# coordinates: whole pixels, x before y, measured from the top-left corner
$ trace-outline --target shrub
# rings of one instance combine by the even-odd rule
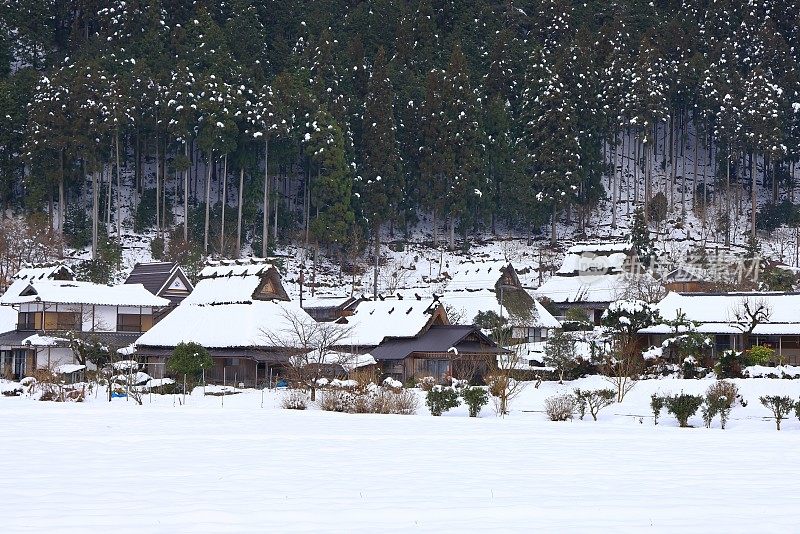
[[[352,412],[354,407],[354,395],[344,390],[332,389],[322,391],[318,403],[321,410],[345,413]]]
[[[764,346],[757,345],[750,348],[747,352],[747,365],[766,365],[773,359],[775,352],[772,348]]]
[[[419,403],[419,397],[413,391],[405,390],[406,389],[394,394],[394,413],[401,415],[414,415],[418,409]]]
[[[781,421],[786,418],[793,409],[797,412],[797,406],[792,398],[788,396],[780,396],[774,395],[772,396],[763,396],[759,397],[760,402],[766,407],[771,410],[776,421],[777,430],[780,431]]]
[[[702,408],[702,415],[707,428],[710,428],[711,423],[716,414],[720,414],[721,428],[725,429],[729,415],[738,397],[738,389],[736,385],[730,382],[724,381],[718,381],[709,387],[705,394],[705,402]]]
[[[572,419],[574,410],[576,406],[575,398],[571,395],[567,394],[563,394],[550,397],[545,400],[545,413],[551,421],[564,421]]]
[[[610,389],[605,389],[589,390],[583,391],[577,388],[574,391],[575,400],[578,408],[581,421],[584,418],[587,408],[594,421],[597,421],[597,415],[601,409],[614,403],[616,393]]]
[[[668,203],[667,198],[663,192],[659,192],[653,196],[648,205],[648,218],[650,222],[658,223],[666,219],[668,208]]]
[[[682,366],[682,373],[684,379],[693,379],[697,377],[697,360],[693,356],[689,356],[684,358]]]
[[[476,386],[469,386],[464,388],[461,395],[465,403],[468,407],[470,417],[477,417],[482,407],[489,403],[488,392],[484,388]]]
[[[419,379],[418,387],[423,391],[430,392],[436,384],[436,379],[431,376],[426,376]]]
[[[741,352],[730,350],[726,350],[721,355],[718,362],[714,368],[718,378],[722,379],[731,378],[742,378],[742,369],[745,363],[746,363]]]
[[[447,388],[437,385],[432,388],[427,394],[426,399],[426,404],[429,408],[432,415],[435,416],[441,416],[443,412],[447,411],[460,405],[460,401],[457,392],[451,388]]]
[[[703,403],[703,397],[698,395],[682,394],[668,397],[665,398],[665,404],[668,412],[674,415],[678,421],[680,427],[688,427],[688,419],[695,414]]]
[[[295,390],[287,393],[281,400],[281,407],[285,409],[304,410],[308,407],[308,396],[304,392]]]
[[[395,393],[399,393],[403,388],[403,383],[391,377],[387,377],[383,382],[383,387],[387,388]]]
[[[203,369],[211,369],[213,365],[213,360],[206,349],[198,343],[191,342],[187,343],[181,342],[175,348],[172,354],[167,361],[166,366],[167,370],[173,374],[186,377],[187,383],[193,385],[202,375]]]
[[[564,376],[569,374],[576,368],[578,364],[576,360],[576,340],[568,334],[562,332],[558,332],[549,338],[545,346],[545,350],[544,361],[545,365],[555,368],[559,376],[559,383],[563,383]]]

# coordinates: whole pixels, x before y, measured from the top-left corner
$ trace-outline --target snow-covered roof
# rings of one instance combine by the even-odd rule
[[[576,245],[568,249],[561,267],[557,270],[557,275],[601,275],[624,272],[625,262],[632,253],[632,246],[628,243],[602,243],[592,244]]]
[[[348,344],[361,346],[378,345],[386,337],[414,337],[421,333],[432,318],[433,314],[440,305],[436,299],[399,298],[395,297],[370,301],[366,300],[359,303],[354,311],[354,314],[340,319],[338,323],[348,325],[350,332],[348,339]]]
[[[250,347],[270,346],[267,332],[276,333],[290,329],[289,318],[314,321],[296,302],[279,299],[258,299],[253,296],[274,268],[267,261],[244,260],[240,263],[229,261],[212,263],[201,271],[201,278],[190,295],[172,312],[139,338],[135,345],[172,347],[182,342],[195,342],[209,348]],[[276,277],[275,284],[281,286],[277,271],[272,271]],[[276,290],[282,291],[282,287],[275,287]]]
[[[270,270],[274,266],[268,259],[255,257],[241,260],[220,260],[216,261],[212,260],[208,261],[206,265],[199,274],[199,278],[213,278],[227,276],[258,276]]]
[[[62,364],[55,367],[54,371],[59,374],[70,374],[79,371],[83,370],[87,367],[85,365],[77,364]]]
[[[138,338],[136,346],[174,347],[182,342],[194,342],[208,348],[259,347],[271,346],[267,332],[278,332],[290,329],[287,317],[300,317],[313,321],[300,307],[296,302],[274,301],[252,301],[248,303],[224,304],[189,304],[185,301],[148,331]]]
[[[122,306],[161,307],[169,305],[169,300],[155,296],[144,288],[141,284],[130,284],[111,286],[86,282],[66,281],[39,280],[28,283],[22,291],[17,292],[14,284],[15,290],[6,292],[0,299],[0,304],[17,304],[41,301],[51,303]]]
[[[445,291],[442,295],[440,299],[445,306],[450,308],[460,316],[461,323],[470,324],[474,322],[476,316],[481,312],[492,311],[506,317],[510,316],[509,310],[504,306],[501,308],[496,293],[492,290],[484,289],[473,291]]]
[[[14,280],[43,280],[52,279],[57,276],[67,277],[74,280],[74,272],[68,267],[62,264],[57,263],[46,265],[28,265],[24,267],[11,277]]]
[[[534,299],[534,305],[533,322],[528,326],[553,329],[560,329],[562,325],[540,302]]]
[[[556,303],[603,303],[610,302],[622,297],[629,285],[628,275],[622,274],[612,274],[600,276],[552,276],[535,291],[535,297],[545,297]]]
[[[61,343],[66,343],[69,341],[67,339],[37,334],[34,334],[22,340],[22,344],[26,345],[30,345],[36,347],[50,347],[57,346]]]
[[[769,311],[769,319],[755,327],[753,333],[757,335],[785,335],[800,334],[800,293],[764,293],[740,292],[723,294],[695,293],[683,293],[671,292],[655,306],[664,320],[674,320],[679,312],[684,314],[687,320],[702,323],[696,329],[699,333],[741,334],[743,324],[737,322],[735,315],[745,301],[750,302],[751,306],[764,303]],[[675,328],[663,324],[643,329],[641,333],[673,333]]]

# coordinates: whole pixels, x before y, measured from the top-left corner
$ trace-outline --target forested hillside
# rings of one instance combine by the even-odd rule
[[[731,1],[727,0],[537,0],[211,1],[161,0],[93,1],[7,0],[0,5],[0,208],[44,236],[47,228],[74,248],[90,246],[96,260],[114,254],[115,235],[156,229],[155,254],[165,246],[172,255],[238,255],[245,246],[264,256],[276,240],[315,245],[335,257],[360,253],[381,235],[404,235],[424,218],[434,242],[456,247],[460,238],[504,228],[523,234],[548,233],[555,242],[557,221],[581,233],[587,224],[621,225],[640,206],[656,232],[666,220],[679,229],[691,216],[720,243],[795,222],[796,163],[800,155],[800,6],[796,0]]]

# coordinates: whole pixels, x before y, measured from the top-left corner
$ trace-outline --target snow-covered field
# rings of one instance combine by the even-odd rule
[[[598,421],[549,422],[541,412],[544,399],[558,391],[606,385],[601,378],[592,377],[569,384],[544,383],[537,389],[530,385],[513,405],[513,414],[499,420],[487,406],[479,419],[469,419],[463,406],[434,419],[421,404],[418,416],[357,415],[277,409],[280,393],[268,392],[251,391],[223,398],[195,394],[182,406],[171,396],[145,397],[143,407],[119,398],[110,403],[94,398],[84,404],[57,404],[24,398],[0,398],[0,496],[3,532],[113,532],[418,531],[599,531],[786,532],[796,530],[800,516],[798,444],[800,440],[800,422],[792,416],[778,433],[757,398],[762,393],[800,395],[800,381],[759,379],[737,381],[748,407],[735,407],[727,430],[704,428],[699,415],[689,421],[697,428],[679,429],[672,417],[664,413],[658,426],[653,426],[648,397],[654,392],[703,392],[712,381],[657,380],[640,382],[622,403],[603,410]]]

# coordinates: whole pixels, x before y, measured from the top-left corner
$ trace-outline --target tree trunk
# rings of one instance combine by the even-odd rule
[[[211,151],[209,155],[209,160],[206,171],[205,198],[205,216],[204,239],[204,252],[207,256],[209,252],[209,229],[210,207],[211,176],[213,164],[213,151]]]
[[[183,193],[184,223],[183,233],[184,243],[188,243],[188,221],[189,217],[188,208],[189,180],[190,167],[187,167],[184,171],[184,189]],[[189,148],[188,143],[184,141],[184,152],[187,162],[189,162]]]
[[[116,205],[117,239],[121,242],[122,237],[121,226],[122,215],[121,210],[121,179],[120,175],[121,171],[120,166],[119,143],[119,130],[117,127],[115,139],[116,181]]]
[[[99,209],[99,187],[97,175],[97,171],[92,168],[92,250],[92,260],[98,260],[98,233],[99,225],[98,227]]]
[[[262,257],[267,257],[269,240],[269,184],[269,137],[265,135],[265,167],[263,199],[262,239]]]
[[[155,159],[155,171],[156,189],[155,193],[156,207],[156,222],[157,236],[160,237],[161,227],[161,216],[160,203],[161,199],[160,188],[160,156],[158,135],[156,133],[155,146],[156,150]]]
[[[611,187],[612,191],[611,198],[611,207],[612,211],[611,228],[616,230],[617,226],[617,205],[618,187],[617,168],[618,160],[617,137],[617,133],[615,130],[614,135],[614,141],[611,147],[613,150],[613,163],[611,173]]]
[[[237,208],[237,230],[236,253],[237,258],[241,257],[241,241],[242,219],[242,204],[243,198],[244,176],[244,169],[240,167],[240,173]]]
[[[59,236],[63,236],[66,213],[64,179],[64,150],[60,149],[59,170],[59,182],[58,186],[59,202]]]
[[[227,154],[225,154],[223,162],[222,185],[221,227],[220,242],[220,252],[224,258],[225,256],[225,210],[227,202]]]
[[[557,231],[556,227],[557,223],[557,203],[554,197],[553,201],[552,212],[551,237],[551,246],[555,247],[557,243]]]

